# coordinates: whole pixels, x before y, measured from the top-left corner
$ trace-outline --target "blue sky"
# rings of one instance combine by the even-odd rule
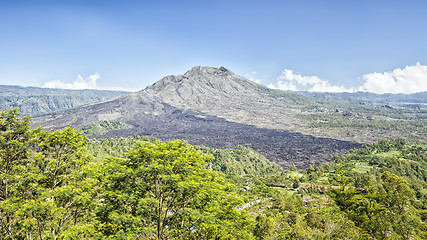
[[[427,91],[427,1],[267,1],[63,1],[0,1],[0,84],[32,86],[71,86],[75,83],[87,84],[93,88],[113,88],[142,89],[167,75],[184,73],[193,66],[200,65],[217,67],[224,66],[238,74],[274,88],[304,90],[340,89],[348,91],[399,92]],[[401,89],[409,84],[411,89]]]

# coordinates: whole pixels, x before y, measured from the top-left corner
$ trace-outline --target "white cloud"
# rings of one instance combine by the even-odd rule
[[[66,83],[59,80],[56,80],[44,83],[43,87],[46,88],[50,88],[71,89],[88,89],[105,90],[124,91],[135,92],[139,90],[140,89],[135,89],[120,87],[99,87],[97,84],[97,80],[101,79],[101,77],[99,73],[95,73],[91,75],[86,79],[85,79],[80,75],[78,75],[76,80],[74,82],[70,83]]]
[[[354,92],[353,88],[348,89],[343,86],[339,85],[332,85],[326,80],[321,79],[316,76],[305,76],[293,73],[293,70],[285,69],[282,73],[282,75],[278,77],[278,81],[276,85],[270,84],[268,87],[276,89],[296,91],[303,90],[301,91],[320,92]]]
[[[256,83],[261,84],[261,79],[257,78],[257,74],[259,74],[255,71],[254,71],[250,74],[245,74],[245,77],[250,80]]]
[[[427,91],[427,66],[417,63],[416,65],[406,66],[404,69],[398,68],[392,71],[381,73],[371,73],[363,75],[362,78],[365,82],[363,84],[359,89],[359,91],[362,91],[378,93],[407,93],[405,94]]]
[[[59,80],[49,81],[51,82],[47,82],[42,86],[45,88],[51,88],[72,89],[98,89],[96,81],[101,78],[100,74],[99,73],[95,73],[95,74],[89,76],[87,80],[83,79],[82,75],[78,75],[76,80],[72,83],[65,83]]]
[[[378,93],[404,93],[406,94],[427,91],[427,65],[422,65],[418,63],[414,65],[408,66],[402,69],[398,68],[392,71],[381,73],[367,73],[360,78],[364,81],[362,85],[358,87],[347,88],[341,85],[331,85],[328,81],[315,76],[307,76],[296,74],[291,70],[285,69],[277,79],[277,83],[268,85],[269,88],[284,90],[299,91],[324,92],[351,92],[360,91]]]

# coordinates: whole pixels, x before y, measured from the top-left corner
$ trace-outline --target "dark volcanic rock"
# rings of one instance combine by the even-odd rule
[[[118,120],[134,127],[129,129],[113,130],[99,137],[103,138],[139,135],[155,137],[165,141],[176,139],[185,139],[191,144],[219,148],[235,148],[239,145],[249,147],[262,154],[271,161],[276,163],[285,168],[292,163],[301,168],[318,165],[329,160],[332,154],[340,154],[352,148],[361,146],[355,143],[324,138],[317,138],[312,136],[280,130],[258,128],[252,125],[231,122],[221,118],[200,113],[190,110],[184,110],[173,107],[168,104],[159,102],[151,98],[146,98],[133,94],[115,100],[81,108],[43,116],[38,118],[34,118],[33,126],[43,125],[49,128],[62,128],[70,125],[81,126],[101,120]]]
[[[330,160],[331,155],[336,154],[341,154],[352,148],[360,147],[360,144],[349,142],[325,138],[317,138],[312,136],[284,131],[279,131],[271,129],[260,128],[250,125],[230,122],[218,117],[203,115],[197,116],[190,112],[175,110],[172,114],[158,115],[159,116],[148,115],[136,122],[127,122],[135,125],[136,128],[111,131],[101,137],[131,136],[135,134],[155,137],[165,141],[176,139],[186,139],[190,144],[199,145],[203,145],[216,148],[235,148],[239,145],[249,147],[262,154],[271,161],[278,164],[282,167],[286,168],[292,163],[301,168],[305,168],[318,165]]]

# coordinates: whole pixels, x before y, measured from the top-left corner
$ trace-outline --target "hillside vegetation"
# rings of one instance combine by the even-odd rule
[[[379,105],[375,103],[368,104],[352,104],[338,101],[334,102],[319,102],[302,108],[298,118],[309,124],[311,129],[315,135],[331,136],[335,136],[363,143],[369,143],[379,139],[389,137],[396,138],[403,137],[413,143],[426,144],[427,108],[425,107],[419,108],[392,106],[384,103]]]
[[[250,148],[242,147],[235,149],[216,149],[203,146],[195,146],[195,149],[199,150],[205,154],[212,155],[213,159],[207,166],[207,168],[216,171],[231,175],[243,175],[250,174],[255,176],[264,177],[275,174],[279,174],[284,171],[276,164],[272,163],[262,155]],[[139,142],[146,142],[153,143],[159,140],[152,137],[145,137],[136,135],[131,137],[121,138],[93,139],[90,140],[88,147],[89,152],[94,156],[96,162],[100,162],[106,157],[125,157],[127,152],[133,148],[133,146]]]
[[[426,187],[427,147],[423,145],[409,145],[402,139],[383,140],[334,158],[333,162],[300,171],[292,165],[289,171],[278,173],[273,171],[265,172],[266,167],[259,163],[250,149],[219,151],[200,147],[204,152],[217,153],[217,158],[198,150],[184,141],[178,140],[165,143],[153,138],[142,137],[90,140],[71,127],[60,130],[29,129],[29,117],[21,118],[16,110],[0,113],[0,239],[7,239],[427,239],[427,196]],[[223,172],[212,170],[228,170],[215,165],[215,161],[234,163],[241,162],[242,166],[236,166],[235,171]],[[250,174],[241,175],[240,167],[247,167],[247,171],[262,172],[257,176]]]
[[[56,112],[76,107],[108,100],[123,95],[128,94],[128,92],[118,91],[92,90],[84,89],[86,90],[75,90],[55,89],[31,87],[12,86],[6,85],[0,85],[0,110],[8,110],[14,108],[19,108],[22,114],[36,116],[48,113]]]
[[[112,130],[127,129],[132,127],[127,124],[116,121],[111,121],[103,120],[105,121],[101,121],[88,125],[84,126],[80,129],[83,133],[84,134],[88,136],[96,136],[104,134]]]
[[[300,91],[301,94],[329,101],[336,101],[340,102],[353,103],[365,105],[382,105],[389,104],[402,107],[410,107],[409,103],[412,104],[412,108],[426,108],[427,100],[427,92],[422,92],[410,94],[394,94],[390,93],[384,94],[379,94],[367,92],[359,92],[351,93],[347,92],[337,93],[311,92]]]

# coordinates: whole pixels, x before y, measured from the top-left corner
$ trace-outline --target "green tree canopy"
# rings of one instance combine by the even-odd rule
[[[185,142],[177,140],[166,143],[158,141],[153,143],[145,142],[138,143],[128,154],[126,158],[111,158],[103,166],[105,190],[103,198],[105,203],[99,214],[104,234],[120,238],[126,236],[141,239],[165,239],[176,237],[187,239],[246,239],[252,236],[245,230],[252,225],[245,211],[238,211],[236,207],[243,204],[242,200],[233,193],[233,186],[226,183],[224,178],[217,173],[205,168],[211,157],[196,150]]]
[[[70,127],[60,130],[44,131],[40,129],[29,130],[29,117],[20,118],[18,110],[13,109],[8,112],[2,111],[0,117],[0,182],[1,186],[0,195],[0,220],[1,226],[0,239],[56,239],[65,235],[84,236],[84,234],[78,234],[73,229],[80,228],[80,232],[84,232],[87,225],[88,210],[92,205],[94,184],[87,176],[88,171],[87,167],[92,158],[85,149],[88,139]]]

